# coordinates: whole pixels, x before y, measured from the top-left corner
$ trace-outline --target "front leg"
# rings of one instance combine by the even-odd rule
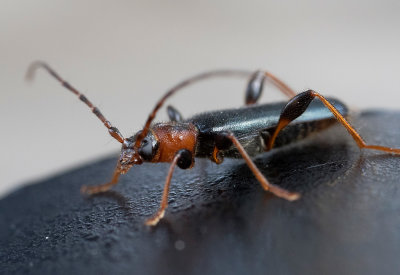
[[[167,208],[168,204],[168,198],[171,180],[175,166],[179,165],[178,166],[183,169],[186,169],[192,166],[193,162],[193,157],[191,151],[184,149],[180,149],[176,154],[174,158],[171,163],[165,183],[163,192],[162,199],[159,210],[150,218],[145,222],[146,225],[151,226],[155,226],[163,217],[165,213],[165,209]]]

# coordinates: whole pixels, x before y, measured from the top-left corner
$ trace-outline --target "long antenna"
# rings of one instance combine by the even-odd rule
[[[104,116],[97,107],[94,106],[90,100],[67,82],[62,78],[49,66],[45,63],[41,61],[35,61],[29,66],[26,74],[26,78],[28,81],[32,81],[35,75],[36,69],[41,68],[45,70],[52,76],[64,87],[70,91],[78,97],[81,101],[85,103],[107,128],[110,135],[114,138],[121,143],[123,143],[124,139],[122,135],[117,128],[112,126],[112,125]]]

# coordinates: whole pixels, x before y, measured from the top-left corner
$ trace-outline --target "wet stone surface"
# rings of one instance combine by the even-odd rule
[[[226,159],[221,166],[198,158],[194,169],[188,170],[177,169],[173,177],[168,209],[165,218],[154,228],[144,227],[143,222],[158,209],[168,164],[147,164],[132,168],[110,192],[90,197],[79,194],[80,186],[103,183],[110,179],[117,157],[102,160],[44,181],[21,188],[0,201],[0,273],[63,274],[279,274],[394,274],[400,269],[400,158],[386,154],[359,150],[343,128],[335,126],[325,132],[296,144],[261,155],[255,160],[258,166],[271,182],[303,194],[302,199],[290,203],[264,192],[243,161]],[[400,147],[400,113],[366,112],[351,121],[368,143]]]

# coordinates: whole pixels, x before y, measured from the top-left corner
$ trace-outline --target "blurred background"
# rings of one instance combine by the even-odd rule
[[[181,1],[76,1],[58,0],[14,1],[0,0],[0,95],[1,147],[0,164],[1,170],[0,197],[22,184],[50,176],[117,152],[120,145],[108,135],[107,131],[86,106],[43,71],[38,71],[35,81],[29,84],[24,81],[25,70],[33,60],[44,60],[97,105],[106,117],[127,136],[139,130],[156,101],[167,89],[187,76],[207,70],[220,68],[265,69],[281,78],[297,91],[313,88],[323,94],[338,97],[356,109],[376,108],[399,109],[400,89],[400,1],[393,1],[227,1]],[[216,79],[193,86],[169,101],[187,117],[197,112],[227,107],[240,106],[243,102],[244,79]],[[284,100],[279,93],[268,86],[261,101]],[[158,118],[165,119],[165,109]]]

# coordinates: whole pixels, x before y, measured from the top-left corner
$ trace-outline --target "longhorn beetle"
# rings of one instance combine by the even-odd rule
[[[394,154],[400,154],[400,149],[396,149],[377,145],[367,145],[354,128],[347,122],[346,118],[348,111],[347,107],[340,101],[324,97],[315,91],[310,90],[297,94],[284,83],[272,74],[266,71],[222,70],[211,71],[192,76],[172,87],[157,103],[150,114],[142,130],[130,137],[124,138],[118,129],[112,125],[92,103],[89,99],[62,78],[50,67],[46,63],[38,61],[31,64],[26,75],[28,80],[33,78],[36,69],[41,68],[45,70],[63,86],[74,94],[89,107],[105,126],[112,137],[122,144],[121,153],[111,180],[104,184],[93,186],[82,186],[81,191],[86,194],[94,194],[106,191],[117,183],[120,175],[126,173],[132,166],[141,164],[145,162],[167,162],[171,163],[165,182],[160,208],[151,218],[147,219],[146,224],[155,226],[163,216],[168,204],[168,196],[172,175],[176,166],[185,169],[193,167],[195,157],[205,157],[218,164],[223,163],[223,157],[238,158],[243,158],[263,188],[277,196],[290,201],[296,200],[301,197],[299,193],[288,191],[269,182],[255,165],[251,158],[258,154],[303,138],[314,132],[327,128],[337,120],[345,127],[360,148],[376,150]],[[152,124],[157,112],[163,105],[167,99],[183,88],[196,82],[215,77],[226,77],[228,76],[245,77],[249,79],[245,94],[245,107],[211,112],[206,112],[184,120],[181,114],[171,105],[167,109],[170,122]],[[286,103],[256,104],[262,92],[265,81],[269,81],[291,100]],[[313,101],[316,97],[320,100]]]

